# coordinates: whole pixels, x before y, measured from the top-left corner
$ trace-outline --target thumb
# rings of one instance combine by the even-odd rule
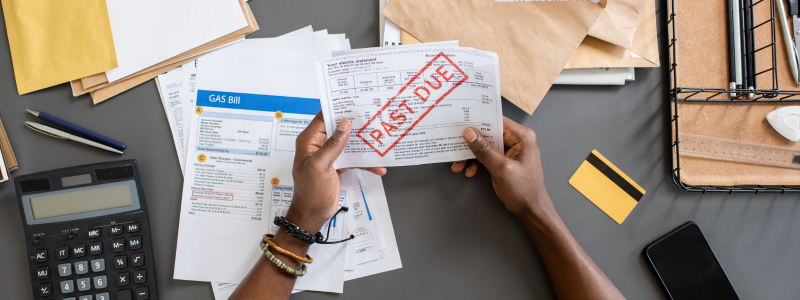
[[[499,171],[506,162],[507,158],[498,152],[483,136],[477,129],[470,127],[463,131],[463,136],[467,144],[480,163],[486,166],[490,173],[494,174]]]
[[[352,126],[351,122],[346,118],[341,120],[335,131],[332,135],[319,150],[314,155],[318,159],[327,164],[333,164],[333,163],[343,151],[349,139]]]

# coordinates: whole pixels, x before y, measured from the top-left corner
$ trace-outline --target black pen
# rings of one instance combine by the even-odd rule
[[[756,62],[755,57],[754,38],[753,25],[754,27],[753,12],[753,7],[752,0],[744,0],[747,4],[748,23],[748,27],[746,29],[747,33],[747,37],[748,67],[748,77],[749,75],[748,83],[748,87],[751,91],[749,94],[749,98],[755,98],[753,91],[756,85]]]
[[[746,30],[748,22],[746,16],[746,2],[743,0],[737,0],[739,3],[740,28],[737,29],[740,34],[740,41],[739,46],[742,53],[741,58],[741,66],[740,75],[742,78],[742,85],[738,88],[743,89],[747,89],[748,85],[748,78],[747,74],[748,66],[748,56],[746,51],[747,47],[747,35]],[[743,96],[745,94],[740,94]]]

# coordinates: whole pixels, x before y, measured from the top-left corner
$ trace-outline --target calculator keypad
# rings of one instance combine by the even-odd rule
[[[145,238],[137,233],[141,231],[141,223],[129,223],[102,228],[93,228],[71,239],[61,238],[55,246],[47,247],[48,243],[41,243],[41,249],[35,251],[31,257],[32,263],[41,264],[35,268],[35,278],[40,280],[37,286],[38,296],[48,300],[54,297],[60,300],[146,300],[151,298],[147,275],[146,264],[148,251],[143,251]],[[54,252],[55,260],[50,261],[48,256]],[[55,271],[58,275],[51,275],[50,271]],[[102,239],[103,235],[114,236]],[[107,268],[107,262],[114,266]],[[108,279],[113,281],[109,287]]]

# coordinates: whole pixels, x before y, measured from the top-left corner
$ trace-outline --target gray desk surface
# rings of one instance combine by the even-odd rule
[[[688,220],[697,220],[743,299],[791,299],[800,294],[800,255],[800,195],[740,195],[687,193],[678,189],[669,178],[669,111],[665,106],[668,84],[664,69],[636,69],[636,81],[620,87],[553,87],[532,117],[509,103],[503,103],[504,114],[538,132],[547,187],[560,214],[581,245],[628,299],[665,299],[640,252],[648,243]],[[451,173],[447,164],[391,168],[384,183],[404,268],[345,283],[343,295],[306,292],[296,295],[295,299],[491,299],[553,299],[554,291],[536,249],[519,224],[494,195],[489,175],[484,169],[472,180]],[[88,96],[73,98],[66,84],[22,96],[17,96],[7,39],[0,39],[0,88],[5,96],[0,102],[0,116],[6,128],[21,167],[14,175],[118,159],[138,159],[150,213],[160,298],[165,299],[213,299],[209,283],[172,280],[182,179],[167,121],[153,80],[95,107]],[[378,45],[377,1],[358,0],[321,1],[297,0],[293,1],[254,1],[250,3],[261,29],[250,37],[271,37],[308,25],[334,33],[346,33],[354,49]],[[569,178],[592,149],[597,149],[648,191],[622,226],[613,221],[567,183]],[[4,299],[32,299],[21,220],[12,182],[0,185],[0,289]],[[50,112],[122,141],[130,147],[122,157],[74,143],[61,142],[26,129],[22,123],[35,118],[25,112],[26,107]],[[659,8],[659,20],[665,20],[665,11]],[[658,25],[663,39],[664,23]]]

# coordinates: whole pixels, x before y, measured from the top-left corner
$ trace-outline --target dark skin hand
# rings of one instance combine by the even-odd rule
[[[480,164],[484,165],[491,174],[495,192],[506,207],[519,218],[538,248],[552,281],[559,299],[626,299],[615,286],[584,251],[571,234],[557,213],[545,187],[538,145],[534,131],[504,117],[503,135],[505,155],[498,152],[474,127],[464,130],[463,137],[478,160],[455,162],[450,169],[457,173],[464,171],[467,178],[475,175]]]
[[[466,171],[467,178],[476,175],[479,164],[483,164],[491,174],[495,191],[505,206],[520,219],[539,250],[560,299],[626,299],[581,248],[558,215],[545,189],[539,152],[535,134],[532,130],[505,118],[503,135],[505,156],[496,151],[476,129],[470,127],[464,131],[464,138],[478,160],[455,162],[452,167],[453,172]],[[286,218],[291,222],[311,232],[320,228],[336,211],[341,173],[345,170],[337,170],[331,165],[342,152],[352,129],[350,122],[344,119],[331,138],[327,137],[321,115],[317,116],[297,140],[297,150],[293,168],[293,174],[296,192]],[[252,299],[288,299],[296,279],[279,268],[263,256],[229,299],[233,300]],[[302,256],[307,253],[309,245],[279,230],[274,239],[275,243],[291,252]],[[278,258],[291,267],[297,269],[301,267],[299,262],[279,253],[273,252]],[[369,168],[368,171],[381,175],[386,173],[386,168]]]
[[[296,151],[292,172],[295,189],[294,197],[286,216],[287,220],[313,234],[319,231],[327,220],[332,218],[337,210],[341,177],[345,169],[333,169],[333,163],[342,152],[350,136],[352,125],[348,119],[342,120],[333,135],[328,139],[322,115],[318,114],[309,125],[296,139]],[[262,255],[254,267],[233,293],[229,300],[249,299],[288,299],[297,278],[283,271]],[[308,244],[287,234],[284,230],[279,230],[273,240],[279,246],[300,256],[305,256],[309,248]],[[301,262],[272,250],[275,256],[291,268],[301,269]],[[366,170],[378,175],[386,174],[386,168],[366,168]]]

